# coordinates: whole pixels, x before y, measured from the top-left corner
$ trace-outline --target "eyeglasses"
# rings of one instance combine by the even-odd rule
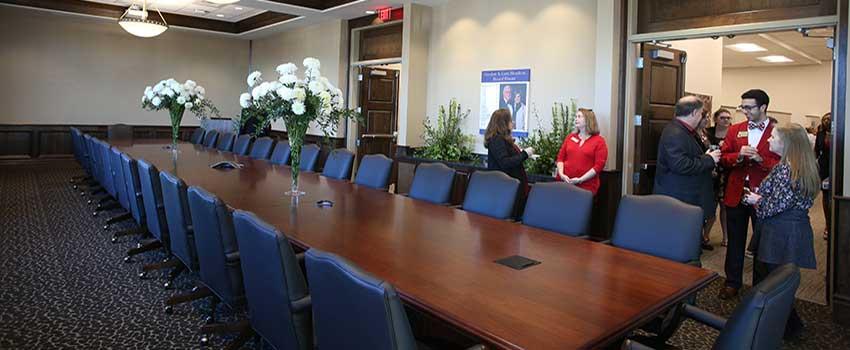
[[[739,104],[738,109],[745,110],[751,110],[755,109],[759,107],[758,105],[740,105]]]

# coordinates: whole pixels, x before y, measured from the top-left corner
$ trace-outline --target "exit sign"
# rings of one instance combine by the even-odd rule
[[[383,21],[388,21],[391,19],[392,15],[392,8],[387,8],[379,9],[378,12],[378,17]]]

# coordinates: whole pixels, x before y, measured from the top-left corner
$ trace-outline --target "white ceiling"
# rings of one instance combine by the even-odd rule
[[[265,10],[252,8],[239,3],[224,5],[215,4],[204,0],[148,0],[148,7],[157,8],[161,11],[171,13],[230,22],[236,22],[256,15],[266,11]],[[140,0],[87,0],[85,1],[95,2],[127,7],[134,3],[141,4]]]
[[[768,67],[790,65],[831,64],[833,51],[826,46],[826,38],[817,38],[812,36],[832,36],[832,28],[810,30],[810,37],[805,37],[797,31],[788,31],[757,34],[740,35],[733,38],[723,38],[723,68]],[[759,52],[736,52],[725,46],[738,43],[754,43],[768,50]],[[757,58],[769,55],[782,55],[794,60],[794,62],[784,63],[769,63],[758,60]]]

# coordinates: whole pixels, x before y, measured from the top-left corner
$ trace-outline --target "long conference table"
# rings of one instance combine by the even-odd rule
[[[291,184],[290,168],[184,143],[176,159],[164,147],[170,140],[136,140],[129,143],[112,143],[135,159],[145,159],[162,171],[170,172],[181,178],[190,186],[199,186],[215,194],[231,207],[252,212],[282,232],[303,249],[313,247],[345,257],[365,271],[394,285],[404,301],[480,339],[492,347],[507,349],[588,349],[609,345],[718,277],[714,272],[606,245],[429,203],[304,172],[300,175],[300,187],[307,193],[296,201],[285,195]],[[543,263],[521,270],[516,270],[493,262],[512,255],[521,255]],[[209,165],[222,160],[242,162],[246,167],[236,170],[214,170]],[[331,200],[332,208],[319,208],[315,203],[320,200]]]

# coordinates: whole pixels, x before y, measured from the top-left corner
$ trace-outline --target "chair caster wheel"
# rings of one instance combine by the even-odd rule
[[[132,257],[130,256],[126,256],[123,260],[124,263],[131,263],[132,261]]]
[[[78,189],[78,186],[77,185],[73,185],[72,187],[74,190]]]
[[[209,345],[210,341],[209,337],[205,335],[206,336],[202,336],[200,340],[200,345],[205,347]]]
[[[146,279],[147,277],[147,273],[145,272],[140,272],[138,275],[139,278],[142,279]]]
[[[110,240],[111,244],[112,242],[113,244],[118,242],[118,238],[116,237],[112,237]]]
[[[87,204],[92,204],[92,200],[90,198],[87,202]]]
[[[169,306],[171,305],[165,307],[164,312],[169,315],[172,315],[173,313],[173,306]]]
[[[94,217],[97,217],[98,216],[98,212],[96,211],[92,213],[93,218]]]
[[[172,287],[172,282],[170,281],[163,283],[163,288],[166,289],[171,289]]]
[[[103,228],[105,231],[109,231],[109,225],[107,224],[108,225],[104,225]]]

